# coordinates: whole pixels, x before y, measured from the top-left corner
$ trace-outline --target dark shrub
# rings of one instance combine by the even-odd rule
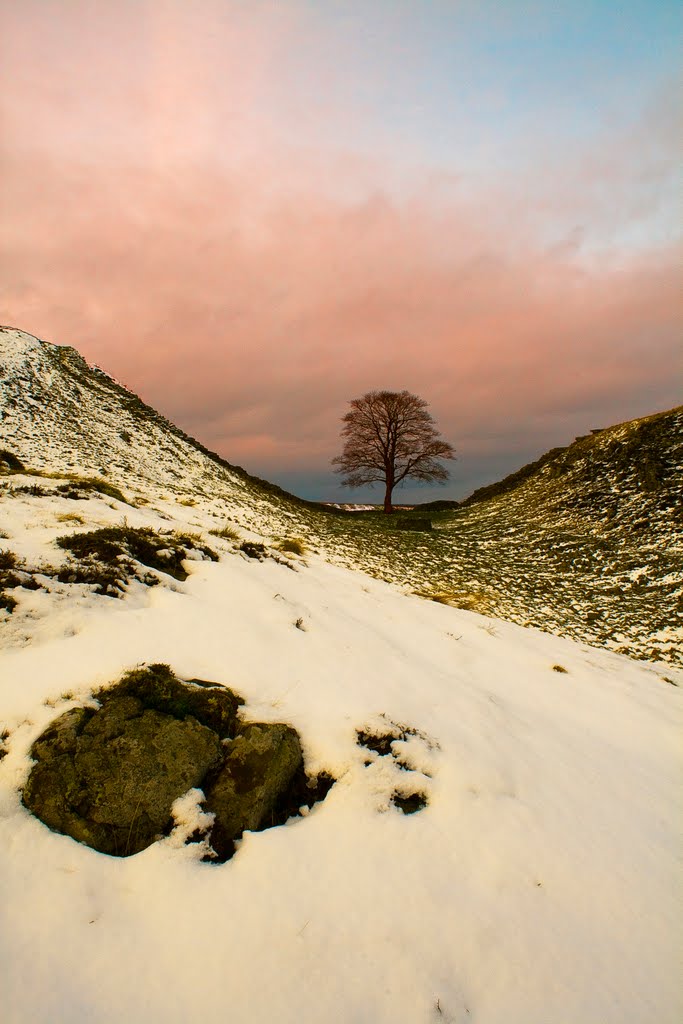
[[[187,579],[187,573],[181,565],[189,550],[198,550],[214,561],[218,560],[217,553],[196,539],[183,534],[159,533],[148,527],[138,528],[122,527],[108,527],[93,531],[60,537],[56,542],[60,548],[68,551],[78,559],[97,562],[103,565],[119,568],[127,556],[151,568],[168,574],[181,581]]]
[[[415,516],[413,517],[404,517],[396,518],[392,524],[397,530],[420,531],[432,531],[433,527],[430,519]]]

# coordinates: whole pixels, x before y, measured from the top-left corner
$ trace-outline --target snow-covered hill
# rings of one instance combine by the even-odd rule
[[[679,914],[682,672],[422,598],[338,563],[360,561],[365,537],[387,537],[386,564],[397,540],[367,523],[306,508],[208,456],[148,409],[104,375],[83,367],[77,354],[5,332],[2,448],[43,473],[9,472],[0,502],[0,566],[17,607],[0,615],[0,1005],[7,1024],[102,1024],[228,1020],[243,1024],[476,1022],[486,1024],[674,1024],[683,1008],[678,962],[683,936]],[[105,856],[45,828],[20,803],[33,741],[51,720],[139,663],[167,662],[180,677],[216,680],[241,693],[254,720],[288,722],[298,730],[310,772],[327,771],[337,779],[323,803],[283,826],[245,835],[234,859],[218,866],[199,861],[199,850],[174,833],[127,860]],[[359,742],[369,733],[398,735],[384,755]],[[420,794],[424,808],[407,816],[394,800]],[[458,514],[438,531],[437,546],[454,533]],[[431,539],[419,537],[409,550],[414,558]]]
[[[206,507],[224,508],[227,502],[232,512],[262,525],[288,518],[280,506],[288,499],[274,488],[279,500],[269,498],[268,486],[215,456],[144,403],[136,395],[99,368],[89,366],[75,349],[45,343],[23,332],[0,327],[0,436],[2,447],[10,450],[31,468],[56,472],[103,476],[124,488],[132,502],[172,493],[174,502],[201,503]]]
[[[206,525],[207,518],[248,530],[253,538],[273,542],[289,535],[302,536],[333,563],[363,570],[412,592],[642,658],[682,663],[683,623],[683,409],[610,428],[555,451],[455,510],[432,513],[435,529],[428,535],[393,530],[384,517],[371,514],[353,516],[300,500],[222,460],[174,426],[102,371],[88,366],[75,350],[54,346],[10,328],[0,328],[0,444],[30,468],[86,476],[118,486],[133,506],[149,506],[196,531]],[[5,497],[16,491],[17,481],[7,480]]]
[[[0,444],[29,468],[88,476],[118,486],[133,506],[148,506],[197,531],[211,519],[251,531],[252,537],[271,542],[296,534],[337,564],[364,571],[422,595],[643,658],[683,663],[683,408],[604,430],[555,451],[455,510],[432,513],[435,529],[428,535],[394,530],[382,515],[351,515],[302,501],[220,459],[174,426],[102,371],[88,366],[75,350],[51,345],[11,328],[0,328]],[[16,492],[17,480],[7,480],[4,497]]]

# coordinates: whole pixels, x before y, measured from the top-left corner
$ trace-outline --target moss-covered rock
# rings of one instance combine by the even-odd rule
[[[225,687],[200,680],[180,681],[167,665],[155,664],[128,672],[116,685],[95,692],[99,707],[73,708],[58,718],[38,737],[30,751],[35,763],[23,792],[24,805],[52,830],[68,835],[100,852],[123,857],[143,850],[172,827],[172,804],[191,789],[200,788],[206,792],[208,809],[216,815],[210,842],[219,860],[226,860],[234,852],[234,841],[246,830],[258,830],[283,822],[285,809],[306,803],[299,790],[313,786],[309,802],[323,798],[333,780],[308,780],[304,772],[300,742],[296,730],[285,724],[240,723],[236,714],[242,699]]]
[[[197,719],[200,723],[213,730],[223,739],[235,735],[237,708],[244,703],[243,699],[228,688],[218,684],[200,680],[181,681],[174,674],[168,665],[156,663],[128,672],[114,687],[102,689],[95,693],[96,700],[105,701],[112,695],[131,695],[141,700],[145,707],[182,719],[189,715]]]
[[[126,856],[148,847],[168,826],[173,800],[200,783],[208,771],[221,760],[221,741],[216,733],[189,716],[181,720],[145,707],[139,699],[125,694],[111,696],[96,713],[82,709],[68,713],[40,738],[31,751],[37,762],[24,789],[24,804],[48,826],[104,853]]]
[[[285,724],[251,723],[243,727],[240,733],[231,743],[222,768],[211,787],[206,790],[207,808],[216,815],[212,836],[212,846],[221,857],[229,856],[235,839],[239,838],[245,830],[258,830],[270,824],[269,819],[282,795],[286,792],[302,762],[301,746],[296,731]]]

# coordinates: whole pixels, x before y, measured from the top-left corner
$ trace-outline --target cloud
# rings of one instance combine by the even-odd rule
[[[205,441],[236,461],[291,459],[297,467],[316,464],[334,448],[338,417],[348,399],[373,387],[410,388],[431,402],[444,430],[454,440],[495,424],[503,435],[527,422],[579,410],[649,411],[672,397],[671,366],[677,349],[675,252],[665,251],[604,272],[586,271],[560,253],[533,249],[509,224],[503,244],[468,208],[434,208],[426,197],[402,206],[377,196],[351,207],[317,196],[281,197],[264,212],[251,206],[252,182],[195,170],[181,186],[121,168],[100,177],[83,205],[87,182],[44,164],[18,166],[5,180],[24,195],[33,195],[32,220],[25,220],[26,200],[8,204],[10,246],[1,258],[7,290],[1,316],[54,341],[76,345]],[[50,194],[39,187],[47,170]]]
[[[444,434],[460,450],[459,474],[480,483],[481,466],[541,451],[587,429],[673,405],[678,399],[677,251],[670,238],[625,237],[623,226],[636,220],[645,176],[648,204],[656,203],[656,183],[668,178],[668,97],[662,97],[645,163],[637,163],[638,140],[648,136],[643,124],[604,137],[579,153],[540,158],[533,178],[503,173],[481,185],[448,170],[415,168],[393,189],[393,169],[373,153],[292,145],[273,122],[273,63],[297,20],[273,21],[265,4],[217,29],[217,42],[192,48],[181,4],[147,4],[143,41],[130,33],[130,20],[69,19],[53,38],[27,18],[20,26],[36,46],[35,82],[15,58],[3,73],[7,133],[1,163],[0,320],[61,344],[73,344],[210,447],[260,475],[320,479],[338,447],[339,419],[348,400],[372,388],[411,389],[427,399]],[[118,47],[142,57],[157,32],[165,38],[154,71],[120,59]],[[99,69],[100,47],[87,56],[96,30],[110,32],[114,41]],[[75,46],[84,48],[75,70],[66,66]],[[65,73],[56,101],[50,88]],[[607,225],[600,244],[594,223]]]

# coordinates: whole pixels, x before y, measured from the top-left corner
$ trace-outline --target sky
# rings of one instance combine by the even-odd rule
[[[74,346],[192,435],[231,461],[302,496],[324,500],[381,501],[380,489],[342,490],[329,462],[341,450],[340,422],[351,400],[373,389],[410,390],[425,399],[443,435],[459,452],[446,486],[407,486],[395,496],[400,501],[458,498],[589,430],[675,406],[683,400],[680,330],[680,59],[683,15],[677,2],[650,0],[363,0],[0,0],[0,321],[57,344]]]

